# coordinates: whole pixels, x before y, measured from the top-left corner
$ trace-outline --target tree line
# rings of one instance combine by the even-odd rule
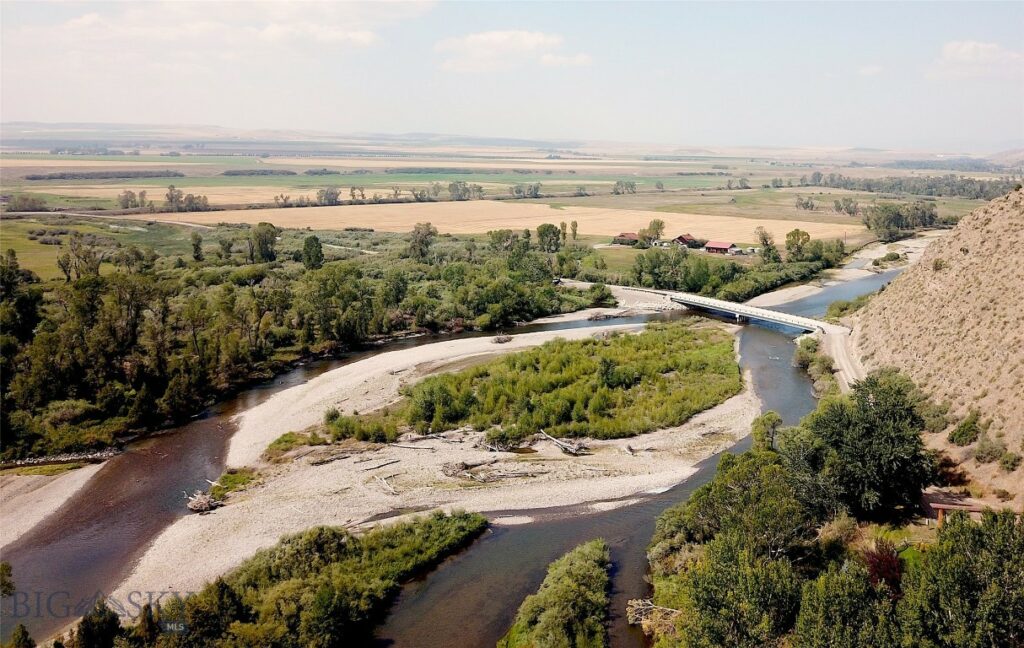
[[[899,193],[928,196],[961,197],[975,199],[991,200],[1012,191],[1019,185],[1020,181],[1009,177],[994,179],[981,179],[951,174],[940,176],[919,176],[868,178],[853,178],[834,173],[825,174],[816,171],[809,176],[801,176],[800,186],[818,186],[876,193]]]
[[[298,247],[279,249],[280,230],[266,222],[253,227],[237,227],[210,246],[197,231],[190,236],[191,260],[130,246],[105,246],[73,232],[57,261],[65,281],[47,286],[47,296],[34,274],[21,269],[13,251],[0,258],[2,346],[2,451],[5,458],[93,449],[109,445],[128,432],[184,420],[209,402],[254,379],[266,378],[286,368],[289,358],[336,352],[406,330],[455,331],[467,328],[496,329],[541,316],[582,308],[595,297],[552,285],[552,268],[545,255],[529,244],[499,253],[472,243],[439,245],[436,229],[424,223],[406,237],[407,246],[398,252],[325,263],[323,247],[317,236],[307,236]]]
[[[660,289],[691,292],[732,301],[742,301],[790,282],[810,278],[822,270],[837,265],[845,255],[845,248],[841,240],[827,240],[813,239],[799,228],[788,233],[786,242],[787,256],[785,263],[772,236],[760,227],[756,232],[761,248],[761,264],[748,266],[720,259],[709,259],[707,255],[690,253],[685,247],[653,248],[637,256],[627,280],[635,285]]]
[[[754,421],[754,449],[739,455],[724,456],[712,481],[660,517],[649,553],[656,587],[653,602],[633,601],[630,615],[664,646],[723,645],[746,647],[787,645],[797,647],[949,646],[1018,645],[1024,636],[1024,615],[1019,614],[1024,596],[1024,524],[1011,511],[986,513],[979,525],[962,514],[949,517],[932,547],[899,547],[883,538],[859,540],[858,524],[903,522],[914,510],[923,489],[936,478],[935,460],[921,444],[923,398],[908,379],[889,370],[856,383],[850,396],[829,396],[795,428],[784,428],[773,411]]]

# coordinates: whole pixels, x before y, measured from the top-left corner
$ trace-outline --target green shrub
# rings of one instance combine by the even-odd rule
[[[427,378],[406,391],[406,401],[392,412],[340,417],[330,426],[334,438],[353,438],[382,442],[396,440],[400,426],[409,425],[421,432],[437,432],[465,425],[488,431],[512,445],[541,430],[555,436],[589,436],[599,438],[619,438],[682,424],[690,417],[729,398],[743,387],[734,357],[732,337],[722,331],[697,328],[688,322],[653,325],[639,335],[616,335],[604,340],[551,341],[536,349],[516,353],[471,369]]]
[[[268,446],[263,455],[266,460],[273,461],[279,459],[288,452],[296,448],[307,445],[324,445],[328,442],[316,433],[310,434],[293,432],[289,432],[282,435],[276,439]]]
[[[981,436],[979,441],[975,450],[975,459],[980,463],[984,464],[991,463],[1000,459],[1007,451],[1005,444],[1000,441],[991,439],[987,434]]]
[[[829,304],[826,313],[826,319],[834,320],[851,314],[857,311],[867,304],[873,295],[867,294],[858,297],[852,300],[838,300]]]
[[[977,440],[980,434],[981,430],[979,422],[980,415],[978,411],[972,410],[969,414],[948,436],[949,442],[961,447],[969,445]]]
[[[999,459],[999,464],[1001,469],[1007,472],[1011,472],[1017,469],[1022,464],[1022,456],[1016,453],[1007,451],[1002,454]]]
[[[256,470],[250,468],[245,467],[241,468],[230,468],[217,479],[218,483],[210,488],[210,495],[216,500],[222,500],[228,493],[240,490],[255,480],[257,476]]]
[[[577,547],[551,564],[537,593],[527,597],[520,608],[513,626],[497,644],[498,648],[525,648],[537,646],[561,646],[581,648],[600,648],[607,645],[605,627],[609,601],[608,596],[610,559],[608,545],[602,540],[593,540]]]

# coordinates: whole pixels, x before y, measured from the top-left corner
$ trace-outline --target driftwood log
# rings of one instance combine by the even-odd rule
[[[396,459],[394,460],[386,461],[377,465],[364,468],[360,469],[363,471],[369,471],[373,470],[397,463],[401,460]]]
[[[545,438],[553,443],[566,454],[577,456],[585,454],[587,450],[587,446],[581,442],[573,442],[556,439],[540,429],[540,434]]]
[[[221,504],[208,493],[197,489],[190,497],[186,491],[184,494],[188,501],[186,505],[189,510],[200,513],[209,512]]]

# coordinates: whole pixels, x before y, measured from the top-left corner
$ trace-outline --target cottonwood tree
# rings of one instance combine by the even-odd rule
[[[317,236],[313,235],[305,238],[302,253],[302,260],[304,267],[308,270],[321,268],[324,262],[324,258],[321,241]]]
[[[202,247],[203,238],[194,228],[190,234],[190,239],[192,250],[192,256],[194,260],[198,262],[203,260],[204,257]]]
[[[761,250],[760,254],[763,263],[769,264],[774,263],[781,263],[782,259],[774,240],[773,236],[764,227],[760,226],[755,231],[755,235],[757,236]]]
[[[785,243],[788,259],[795,261],[803,261],[804,251],[811,239],[809,234],[798,228],[791,231],[787,234]]]
[[[537,227],[537,231],[538,245],[542,251],[554,253],[560,249],[561,243],[561,235],[558,227],[548,222]]]
[[[412,231],[408,250],[408,255],[415,260],[422,262],[426,261],[429,257],[430,249],[439,231],[429,222],[427,223],[417,223]]]

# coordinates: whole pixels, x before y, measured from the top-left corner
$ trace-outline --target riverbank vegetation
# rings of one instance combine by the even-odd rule
[[[911,518],[923,488],[935,479],[935,460],[924,448],[919,434],[924,427],[919,393],[909,380],[892,371],[873,374],[855,386],[850,396],[829,396],[795,428],[782,428],[772,413],[755,423],[754,448],[740,455],[724,455],[713,481],[697,490],[691,498],[661,515],[649,552],[655,587],[654,601],[631,602],[631,617],[655,637],[657,647],[708,645],[750,646],[1013,645],[1024,636],[1024,617],[1017,613],[1024,598],[1024,525],[1012,512],[986,513],[980,526],[962,515],[950,516],[931,544],[895,546],[890,540],[874,523],[902,526]]]
[[[100,448],[134,432],[184,420],[210,402],[254,380],[265,380],[305,357],[339,353],[365,343],[414,332],[443,332],[476,329],[494,330],[539,317],[608,302],[606,291],[582,292],[553,285],[550,258],[524,240],[507,249],[478,248],[474,242],[442,237],[427,223],[405,236],[356,231],[324,234],[332,247],[311,232],[281,230],[268,223],[188,231],[179,227],[125,225],[130,237],[91,220],[70,219],[60,228],[52,228],[58,247],[52,258],[61,278],[43,283],[35,273],[21,267],[17,253],[9,250],[0,260],[0,315],[3,324],[2,375],[3,457],[8,458]]]
[[[318,527],[282,539],[276,546],[258,553],[235,570],[188,597],[164,599],[158,607],[144,606],[132,627],[122,627],[116,617],[102,602],[86,615],[63,646],[85,648],[114,646],[117,639],[133,646],[198,646],[219,647],[240,646],[277,646],[281,648],[319,646],[364,645],[403,582],[430,569],[469,544],[485,530],[488,522],[479,514],[438,512],[428,517],[376,529],[358,537],[341,528]]]
[[[693,415],[724,401],[742,390],[742,381],[733,350],[734,339],[727,332],[686,322],[652,325],[641,334],[614,334],[603,339],[568,341],[557,339],[535,349],[520,352],[463,371],[426,378],[408,390],[401,405],[369,414],[337,417],[328,425],[334,437],[381,441],[394,440],[403,429],[412,428],[420,432],[438,432],[466,425],[486,431],[493,444],[511,447],[542,430],[556,436],[625,437],[681,424]]]
[[[788,237],[787,260],[783,261],[770,234],[763,231],[758,233],[762,252],[760,262],[753,264],[720,259],[701,252],[693,252],[679,247],[650,249],[636,257],[626,283],[649,288],[684,291],[736,302],[743,301],[786,284],[809,279],[825,269],[838,265],[846,254],[842,240],[813,240],[800,230],[793,230]],[[581,278],[593,278],[606,279],[603,273],[582,273]],[[797,245],[793,238],[793,234],[802,235]]]
[[[497,643],[497,648],[530,648],[540,646],[563,646],[567,648],[602,648],[607,645],[605,625],[608,614],[609,569],[611,565],[608,545],[602,540],[594,540],[580,545],[551,564],[537,593],[527,597],[518,611],[514,625]]]

